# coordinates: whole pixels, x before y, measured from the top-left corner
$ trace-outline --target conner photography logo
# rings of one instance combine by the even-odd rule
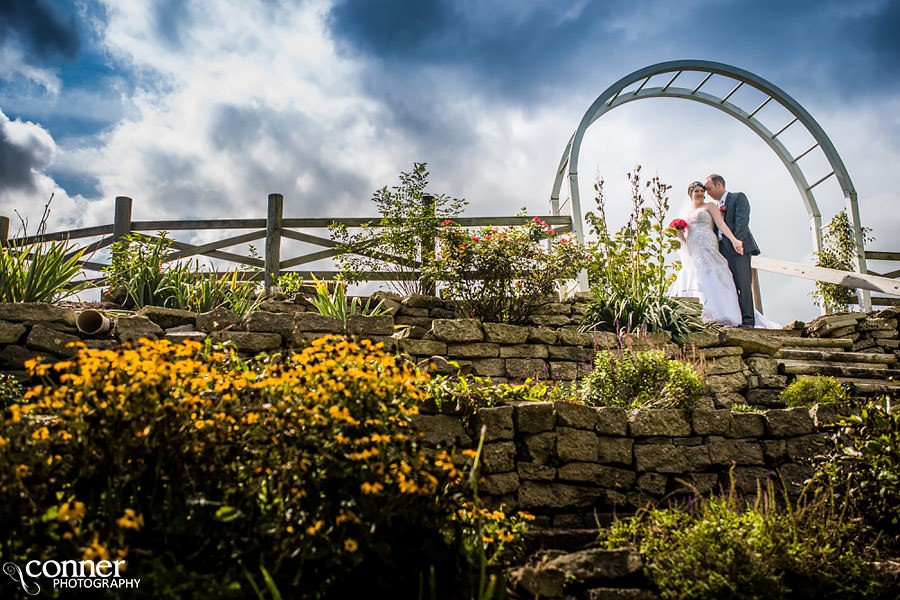
[[[137,578],[124,578],[119,572],[125,568],[126,561],[122,560],[113,561],[103,560],[99,561],[87,560],[42,561],[30,560],[21,568],[17,563],[7,562],[2,566],[2,571],[12,579],[27,595],[36,596],[41,592],[40,580],[49,581],[52,588],[56,590],[69,589],[137,589],[141,581]]]

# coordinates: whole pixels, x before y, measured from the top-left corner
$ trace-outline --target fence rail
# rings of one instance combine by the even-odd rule
[[[9,218],[0,216],[0,245],[14,244],[20,247],[39,242],[74,240],[103,236],[98,240],[71,249],[69,256],[82,252],[82,256],[89,256],[95,252],[111,246],[115,241],[129,235],[137,234],[150,242],[160,237],[142,232],[221,230],[253,230],[203,244],[193,244],[169,239],[171,251],[165,262],[199,256],[204,256],[256,269],[238,272],[238,276],[249,280],[264,281],[266,288],[273,287],[282,272],[349,252],[332,239],[298,230],[326,228],[334,224],[350,227],[376,226],[382,217],[283,218],[283,195],[269,194],[266,218],[245,219],[173,220],[131,221],[133,199],[122,196],[116,198],[112,224],[61,231],[9,239]],[[362,274],[365,279],[376,281],[417,280],[422,263],[378,252],[364,245],[350,248],[349,253],[375,258],[404,267],[407,271],[371,271]],[[466,217],[450,218],[452,222],[464,227],[525,225],[535,217],[501,216],[497,217]],[[280,256],[283,239],[307,243],[324,249],[284,259]],[[263,258],[229,252],[224,249],[264,239]],[[562,234],[573,230],[571,216],[542,216],[541,219]],[[84,271],[101,272],[110,265],[85,258],[78,262]],[[302,270],[321,279],[332,279],[342,273],[335,270]],[[433,199],[426,195],[423,199],[423,211],[433,206]],[[100,277],[85,280],[98,288],[104,279]],[[434,240],[421,240],[424,248],[434,248]]]
[[[896,263],[900,263],[900,252],[866,251],[865,254],[866,261],[883,261]],[[900,298],[872,297],[872,301],[873,305],[886,306],[900,306]],[[900,278],[900,269],[894,269],[881,273],[867,269],[868,274],[885,278],[892,279]],[[900,266],[900,264],[894,264],[890,267]]]

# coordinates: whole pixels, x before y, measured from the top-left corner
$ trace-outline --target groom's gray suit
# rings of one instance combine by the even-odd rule
[[[749,229],[750,213],[749,201],[743,192],[727,192],[724,196],[724,208],[723,217],[725,222],[735,235],[743,244],[743,254],[738,254],[729,239],[723,235],[720,239],[719,246],[720,253],[726,258],[734,280],[738,295],[739,304],[742,316],[742,325],[755,326],[754,307],[752,285],[751,255],[759,255],[760,251]]]

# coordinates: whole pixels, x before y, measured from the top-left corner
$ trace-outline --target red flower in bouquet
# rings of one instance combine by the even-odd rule
[[[676,229],[676,230],[680,231],[684,230],[688,228],[687,222],[682,219],[674,219],[668,226]]]
[[[719,210],[723,213],[725,212],[727,208],[726,204],[723,203],[720,207],[719,205]]]

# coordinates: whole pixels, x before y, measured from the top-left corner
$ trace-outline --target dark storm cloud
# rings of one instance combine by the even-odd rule
[[[29,137],[24,145],[17,144],[11,141],[8,129],[9,120],[0,112],[0,191],[12,190],[26,192],[32,192],[36,190],[36,172],[46,166],[48,159],[48,147],[35,137]]]
[[[36,62],[51,55],[59,54],[72,59],[80,48],[81,42],[74,15],[61,15],[57,8],[42,0],[4,0],[0,5],[0,45],[7,45],[12,39],[18,42],[32,61]]]

